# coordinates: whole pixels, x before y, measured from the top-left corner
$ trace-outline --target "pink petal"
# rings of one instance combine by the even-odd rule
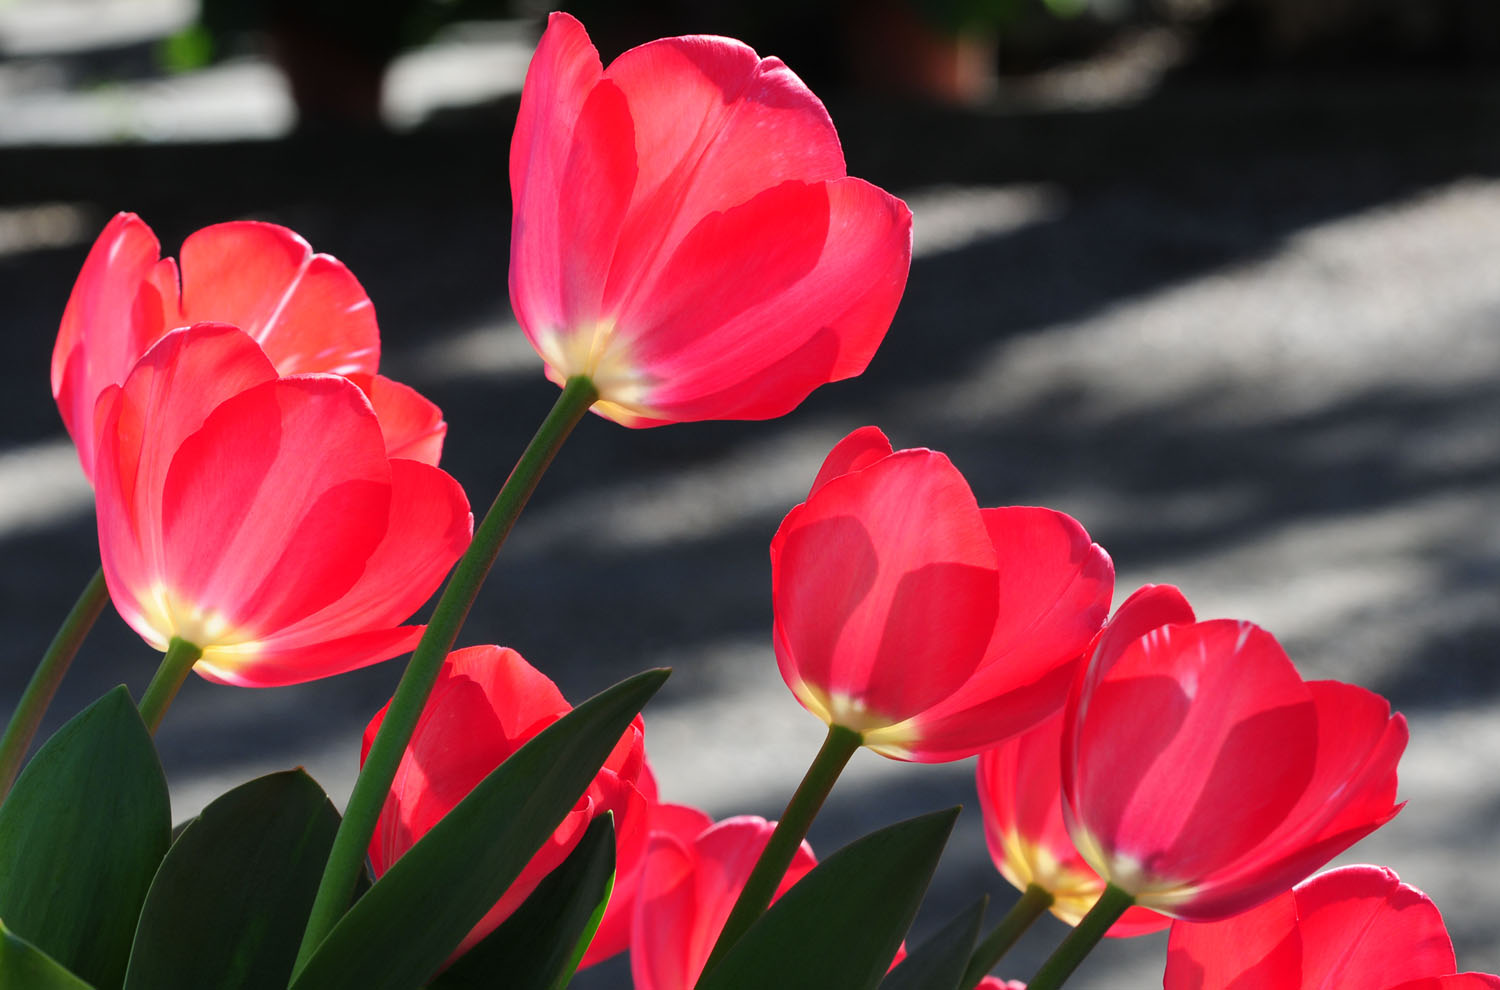
[[[240,221],[206,227],[189,236],[181,246],[182,294],[178,324],[207,320],[234,323],[259,342],[282,376],[301,372],[374,373],[379,360],[379,338],[373,308],[361,285],[342,263],[325,254],[314,254],[307,242],[290,229],[267,223]]]
[[[275,380],[241,392],[220,404],[174,454],[163,489],[160,520],[164,585],[190,606],[220,615],[239,636],[252,640],[272,634],[334,602],[352,588],[389,527],[392,475],[376,419],[362,393],[345,378],[322,374]]]
[[[809,498],[833,478],[860,470],[890,455],[893,451],[890,441],[878,427],[868,426],[857,429],[835,445],[825,459],[809,491]]]
[[[211,682],[242,687],[283,687],[344,673],[380,662],[413,651],[426,626],[415,625],[365,631],[334,639],[319,640],[302,645],[287,646],[275,641],[240,659],[227,653],[212,654],[196,664],[193,670]]]
[[[1390,987],[1389,990],[1500,990],[1500,976],[1470,972],[1461,974],[1425,978],[1411,981]]]
[[[439,463],[447,427],[440,408],[414,389],[381,375],[348,375],[366,394],[376,413],[385,440],[387,455],[392,458],[407,458],[435,466]]]
[[[573,186],[578,177],[568,175],[576,122],[603,71],[598,56],[582,26],[568,14],[553,13],[528,69],[510,153],[510,178],[514,206],[510,266],[511,303],[533,343],[542,331],[571,330],[563,300],[562,261],[578,242],[564,221],[558,205],[572,195],[585,203],[592,189]],[[628,152],[633,160],[634,141],[625,146],[606,146],[602,149],[612,156]],[[599,245],[595,239],[583,244],[586,251]]]
[[[111,596],[125,620],[150,642],[164,649],[171,632],[153,627],[144,602],[171,574],[165,558],[163,494],[172,460],[182,443],[198,431],[220,403],[244,390],[275,379],[275,371],[255,343],[236,328],[210,323],[168,333],[140,359],[121,387],[112,387],[100,396],[99,411],[96,508],[103,565]],[[218,546],[218,534],[206,545]]]
[[[651,295],[636,298],[643,321],[639,326],[629,311],[621,315],[621,327],[641,340],[640,362],[662,385],[651,393],[649,403],[675,420],[771,418],[791,410],[817,386],[861,373],[884,337],[904,290],[911,250],[910,213],[902,202],[860,179],[845,179],[809,186],[789,182],[721,215],[711,215],[687,235]]]
[[[666,832],[655,833],[647,853],[635,907],[630,953],[635,990],[690,990],[697,979],[745,881],[773,831],[774,824],[753,816],[742,816],[722,821],[688,841]],[[815,860],[809,847],[803,842],[776,893],[777,898],[814,867]]]
[[[1416,978],[1452,974],[1456,969],[1451,941],[1435,904],[1421,892],[1400,882],[1394,871],[1372,866],[1351,866],[1316,876],[1295,888],[1295,897],[1303,943],[1302,985],[1306,987],[1354,986],[1380,988]]]
[[[1310,985],[1302,982],[1303,939],[1298,927],[1296,899],[1290,890],[1251,911],[1220,922],[1194,923],[1178,920],[1172,924],[1163,984],[1164,990],[1251,990],[1257,988],[1293,990]]]
[[[1256,626],[1227,619],[1159,628],[1125,647],[1087,699],[1087,715],[1078,730],[1076,793],[1069,794],[1079,813],[1078,823],[1102,845],[1106,859],[1138,863],[1152,881],[1196,885],[1258,849],[1300,799],[1312,775],[1318,737],[1317,712],[1307,690],[1275,640]],[[1118,877],[1100,869],[1113,882]]]
[[[865,709],[869,724],[852,727],[860,730],[903,720],[929,707],[961,685],[978,665],[996,617],[994,551],[966,481],[943,455],[925,450],[904,450],[854,474],[834,478],[786,517],[772,544],[772,578],[778,660],[784,678],[796,693],[806,685]]]
[[[604,75],[624,92],[635,126],[639,176],[604,305],[612,311],[641,286],[658,281],[653,272],[703,217],[729,209],[786,180],[816,182],[844,177],[844,160],[831,121],[821,103],[791,71],[776,58],[760,60],[750,48],[728,38],[697,36],[658,40],[626,52],[610,65]]]
[[[397,458],[390,461],[391,491],[387,522],[379,545],[370,553],[357,581],[347,592],[318,611],[266,637],[267,647],[287,650],[349,635],[359,630],[398,625],[428,600],[468,545],[472,534],[472,519],[466,497],[457,482],[441,470],[417,461]]]
[[[175,288],[175,265],[169,260],[159,260],[159,242],[149,227],[134,214],[120,213],[111,219],[90,250],[65,307],[51,361],[51,385],[62,419],[76,446],[85,475],[92,478],[95,458],[94,411],[98,397],[108,386],[122,384],[135,362],[164,331],[164,302],[156,283],[163,269],[168,277],[161,280]]]
[[[1107,617],[1115,575],[1109,557],[1071,516],[1047,508],[1008,507],[981,510],[995,547],[1000,578],[998,619],[982,664],[962,687],[917,718],[920,740],[912,746],[912,758],[928,763],[962,759],[1060,711],[1074,680],[1080,659]]]

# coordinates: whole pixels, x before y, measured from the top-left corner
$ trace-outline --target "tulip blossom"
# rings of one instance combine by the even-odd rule
[[[1279,990],[1320,990],[1331,987],[1357,987],[1361,990],[1498,990],[1500,976],[1457,972],[1453,946],[1437,908],[1424,893],[1404,883],[1389,869],[1361,865],[1336,869],[1310,879],[1251,910],[1219,922],[1203,923],[1175,922],[1171,930],[1163,990],[1248,990],[1253,987],[1273,987]]]
[[[280,377],[256,341],[231,325],[201,324],[170,332],[148,350],[120,384],[107,387],[99,399],[96,502],[102,564],[111,597],[122,617],[151,645],[164,651],[175,638],[202,651],[194,669],[210,680],[248,686],[286,685],[350,670],[412,649],[422,627],[399,625],[430,596],[469,541],[472,523],[466,498],[453,478],[425,461],[392,456],[368,395],[342,375],[314,374]]]
[[[627,51],[605,68],[581,24],[566,13],[553,13],[528,70],[510,154],[513,219],[509,282],[513,311],[555,383],[586,375],[600,393],[594,410],[629,427],[708,419],[762,419],[786,414],[817,386],[861,373],[885,334],[904,289],[911,253],[911,213],[900,200],[847,173],[838,139],[824,106],[786,66],[728,38],[698,36],[663,39]]]
[[[943,454],[924,449],[895,451],[880,430],[866,426],[844,439],[830,452],[807,497],[783,521],[771,544],[775,648],[782,676],[802,705],[825,721],[860,733],[865,745],[892,758],[929,762],[962,759],[1030,727],[1061,708],[1079,661],[1106,616],[1114,582],[1110,558],[1069,515],[1030,506],[979,509],[966,481]]]
[[[457,650],[447,657],[400,764],[368,850],[374,874],[379,877],[480,782],[525,743],[571,710],[554,683],[511,649],[490,645]],[[543,878],[567,858],[595,817],[612,811],[616,830],[616,891],[582,965],[589,965],[627,947],[631,902],[621,894],[633,885],[645,851],[655,787],[645,761],[642,721],[638,715],[583,795],[494,906],[462,941],[453,956],[466,952],[511,915]],[[372,720],[364,733],[362,764],[385,717],[385,707]]]
[[[94,415],[97,398],[108,386],[121,384],[143,354],[169,330],[201,322],[233,323],[256,340],[280,375],[322,371],[350,377],[367,392],[387,432],[391,454],[436,463],[444,428],[438,409],[415,392],[375,375],[381,349],[373,307],[360,284],[344,265],[326,254],[315,254],[305,240],[287,228],[260,222],[231,222],[206,227],[190,235],[182,244],[181,263],[162,257],[155,233],[136,215],[121,212],[110,221],[91,248],[65,308],[52,359],[52,390],[65,424],[76,445],[85,474],[93,479],[95,450]]]
[[[1065,819],[1076,846],[1099,875],[1140,904],[1176,918],[1208,922],[1242,912],[1286,889],[1395,815],[1396,765],[1408,739],[1405,721],[1376,693],[1335,681],[1303,682],[1274,637],[1251,623],[1231,620],[1195,621],[1191,607],[1174,587],[1144,587],[1124,603],[1107,626],[1065,709],[1062,767]]]
[[[1103,893],[1104,883],[1075,849],[1063,819],[1060,760],[1062,717],[1060,713],[978,755],[976,782],[988,849],[999,872],[1021,892],[1034,885],[1052,895],[1051,913],[1070,925],[1076,925]],[[1132,907],[1105,934],[1117,937],[1133,936],[1165,928],[1170,920],[1146,908]]]
[[[775,825],[758,817],[742,816],[727,819],[691,835],[685,820],[676,827],[654,830],[641,872],[630,941],[630,957],[635,990],[691,990],[701,974],[729,914],[756,861],[771,835]],[[777,898],[817,864],[805,841],[797,852],[775,893]]]

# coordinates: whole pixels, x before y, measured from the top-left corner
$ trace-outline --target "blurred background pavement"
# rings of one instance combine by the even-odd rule
[[[1410,806],[1341,861],[1383,863],[1435,897],[1457,942],[1460,969],[1500,970],[1500,326],[1500,7],[1487,0],[1104,0],[796,5],[656,1],[575,6],[607,60],[627,45],[688,30],[735,34],[788,61],[828,102],[852,172],[906,197],[915,214],[916,253],[904,305],[866,376],[824,388],[784,420],[628,431],[593,417],[581,424],[508,544],[460,642],[514,645],[576,701],[645,666],[671,664],[676,674],[646,712],[648,747],[666,798],[726,814],[777,815],[823,736],[779,680],[770,646],[768,542],[783,513],[802,498],[828,447],[854,427],[875,422],[897,443],[947,451],[985,504],[1045,504],[1076,515],[1117,562],[1117,602],[1142,582],[1178,583],[1203,615],[1248,618],[1274,631],[1307,677],[1339,677],[1385,693],[1412,723],[1401,788]],[[536,11],[503,3],[391,4],[389,30],[282,16],[290,4],[191,0],[0,0],[0,296],[12,358],[0,365],[0,615],[10,633],[0,666],[0,713],[10,708],[56,625],[97,564],[90,495],[48,395],[47,364],[62,307],[90,242],[115,210],[141,213],[171,255],[194,228],[243,216],[282,222],[349,264],[371,294],[382,324],[385,371],[439,402],[451,426],[443,465],[485,506],[555,395],[509,311],[505,284],[509,207],[505,160],[517,95],[540,24]],[[158,735],[179,821],[248,776],[304,764],[341,806],[356,773],[360,733],[400,676],[389,664],[303,687],[249,692],[190,679]],[[919,937],[986,890],[1001,908],[1014,899],[985,853],[969,762],[929,768],[858,754],[810,838],[824,855],[875,826],[957,802],[966,807],[917,926]],[[140,692],[158,659],[110,611],[83,650],[43,732],[121,680]],[[1159,986],[1164,939],[1106,944],[1073,981],[1094,990]],[[1011,957],[1008,976],[1027,978],[1063,930],[1047,918]],[[578,977],[582,990],[628,986],[621,960]]]

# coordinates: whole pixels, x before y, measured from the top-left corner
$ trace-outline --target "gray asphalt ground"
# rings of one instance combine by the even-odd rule
[[[1386,694],[1412,724],[1401,780],[1406,810],[1341,860],[1385,864],[1436,898],[1458,945],[1460,969],[1500,971],[1500,663],[1500,79],[1387,76],[1290,81],[1171,78],[1136,101],[1008,102],[957,112],[831,95],[851,171],[907,197],[915,213],[917,252],[905,301],[883,348],[863,378],[823,389],[791,416],[769,423],[687,425],[636,433],[591,417],[569,443],[506,547],[461,642],[515,645],[577,701],[637,669],[666,663],[676,673],[646,714],[648,747],[665,797],[724,814],[777,815],[823,735],[780,682],[770,648],[768,543],[781,516],[802,497],[826,450],[853,427],[875,422],[900,445],[941,448],[966,472],[982,504],[1045,504],[1073,513],[1111,553],[1119,571],[1117,601],[1143,581],[1180,584],[1203,615],[1249,618],[1274,631],[1307,676],[1350,680]],[[395,135],[280,137],[30,143],[12,131],[0,153],[0,288],[10,359],[0,365],[0,621],[9,634],[0,665],[0,712],[12,704],[54,627],[97,563],[89,498],[48,396],[47,362],[64,299],[93,234],[116,209],[141,212],[171,250],[203,224],[246,215],[286,223],[350,264],[374,298],[386,343],[384,369],[439,401],[451,423],[445,466],[485,505],[555,395],[511,318],[504,289],[509,217],[504,162],[513,98]],[[359,735],[400,674],[392,663],[305,687],[250,692],[189,680],[158,736],[179,820],[238,780],[302,764],[342,803],[357,769]],[[985,854],[969,762],[931,768],[858,754],[810,838],[824,854],[880,824],[959,802],[966,806],[917,926],[920,935],[985,891],[1002,907],[1014,899]],[[88,643],[49,718],[48,730],[118,681],[143,689],[157,658],[109,613]],[[1165,945],[1160,938],[1105,945],[1073,981],[1081,989],[1158,986]],[[1064,930],[1048,918],[1014,953],[1007,975],[1027,977]],[[577,979],[584,990],[626,985],[619,961]],[[0,121],[35,98],[36,90],[0,88]],[[13,72],[70,65],[61,58],[0,63]]]

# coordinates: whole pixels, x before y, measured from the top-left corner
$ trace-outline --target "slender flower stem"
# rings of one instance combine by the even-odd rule
[[[587,376],[570,377],[552,409],[521,456],[474,535],[473,542],[457,564],[388,707],[386,715],[366,757],[337,832],[301,943],[293,976],[299,973],[348,907],[359,870],[394,776],[438,675],[479,590],[511,528],[565,439],[598,397],[597,389]]]
[[[168,708],[196,662],[202,655],[202,650],[195,645],[175,636],[170,641],[166,654],[142,696],[138,707],[149,731],[154,734]]]
[[[767,908],[811,825],[843,769],[862,744],[862,734],[842,726],[832,725],[821,748],[783,813],[744,886],[720,934],[703,972],[708,974]]]
[[[1027,886],[1020,899],[1007,913],[988,936],[976,947],[960,984],[961,990],[973,990],[1036,920],[1050,908],[1055,898],[1050,892],[1034,883]]]
[[[1093,907],[1045,962],[1028,984],[1028,990],[1057,990],[1073,972],[1082,960],[1097,944],[1110,927],[1135,902],[1132,895],[1110,884]]]
[[[0,802],[7,794],[39,725],[74,657],[109,599],[102,568],[95,572],[59,628],[28,683],[0,741]]]

